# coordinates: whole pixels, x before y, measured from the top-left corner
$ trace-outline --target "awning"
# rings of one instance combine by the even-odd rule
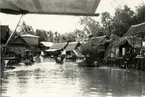
[[[100,0],[1,0],[0,3],[0,11],[5,13],[12,14],[24,14],[28,13],[47,14],[68,14],[77,15],[81,14],[88,15],[94,14],[100,2]]]

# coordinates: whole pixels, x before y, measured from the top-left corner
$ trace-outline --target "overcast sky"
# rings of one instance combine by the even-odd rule
[[[22,21],[23,21],[27,22],[25,23],[32,26],[34,30],[37,29],[43,29],[49,31],[49,30],[53,31],[57,31],[61,33],[70,32],[74,31],[77,27],[78,29],[80,28],[79,21],[80,17],[76,16],[68,16],[52,15],[40,15],[28,14],[23,16]],[[97,13],[101,13],[105,11],[108,11],[112,16],[114,13],[116,8],[119,7],[120,7],[126,4],[134,10],[135,8],[135,6],[137,6],[143,3],[145,4],[145,0],[101,0],[101,1],[96,11]],[[20,15],[11,15],[0,13],[0,23],[3,25],[9,25],[9,26],[11,30],[14,30],[17,24],[20,17]],[[95,17],[96,20],[98,20],[100,19],[100,15],[99,17]]]

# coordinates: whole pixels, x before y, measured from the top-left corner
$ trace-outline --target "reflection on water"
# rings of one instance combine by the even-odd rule
[[[131,70],[127,72],[128,71],[117,69],[112,69],[105,67],[98,68],[84,67],[78,67],[78,65],[74,63],[65,63],[64,65],[60,65],[53,62],[46,62],[42,63],[38,63],[34,65],[30,66],[17,67],[16,69],[12,70],[8,70],[5,72],[5,76],[2,80],[2,96],[15,97],[119,97],[117,96],[124,97],[131,97],[133,96],[137,97],[141,97],[145,96],[145,74],[144,72]]]

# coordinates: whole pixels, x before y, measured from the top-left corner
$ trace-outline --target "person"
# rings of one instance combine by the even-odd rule
[[[61,61],[63,61],[63,59],[64,59],[66,55],[66,52],[67,51],[63,50],[61,56]]]
[[[27,56],[27,60],[28,59],[32,62],[34,62],[33,57],[31,52],[29,52]]]

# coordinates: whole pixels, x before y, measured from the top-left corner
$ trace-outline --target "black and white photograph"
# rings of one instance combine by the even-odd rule
[[[145,0],[0,0],[0,61],[1,59],[0,68],[0,97],[145,97]]]

